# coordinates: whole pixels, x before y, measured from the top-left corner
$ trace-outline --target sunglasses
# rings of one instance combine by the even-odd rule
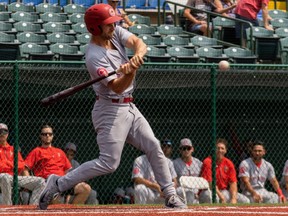
[[[41,133],[41,136],[48,136],[46,135],[51,136],[54,134],[52,133]]]
[[[193,148],[191,147],[182,147],[181,146],[180,151],[186,151],[187,150],[189,151]]]

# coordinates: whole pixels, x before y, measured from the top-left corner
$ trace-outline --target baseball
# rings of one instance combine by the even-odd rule
[[[230,69],[230,65],[228,61],[224,60],[223,60],[219,62],[218,66],[220,71],[226,71]]]

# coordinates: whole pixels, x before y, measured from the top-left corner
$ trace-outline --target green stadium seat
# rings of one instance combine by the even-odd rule
[[[179,35],[183,33],[183,31],[182,27],[178,26],[170,25],[163,24],[159,26],[158,25],[157,30],[160,35]]]
[[[154,37],[150,35],[143,34],[142,36],[142,34],[137,36],[140,38],[141,38],[146,45],[152,45],[157,47],[162,46],[164,48],[167,46],[165,45],[161,45],[161,37]]]
[[[228,19],[224,17],[220,17],[220,16],[218,17],[214,17],[216,18],[212,19],[212,29],[213,38],[227,42],[235,44],[239,44],[240,42],[240,40],[235,38],[235,21],[233,20]]]
[[[11,23],[0,21],[0,32],[4,32],[8,33],[13,32],[13,28],[12,30],[13,26],[12,23]]]
[[[4,12],[7,11],[6,5],[2,4],[0,4],[0,12]]]
[[[9,13],[3,12],[5,13],[0,12],[0,21],[8,22],[10,19]]]
[[[33,32],[22,32],[17,34],[17,40],[22,43],[31,42],[29,43],[44,44],[50,44],[46,42],[45,36],[41,34],[37,34]]]
[[[217,49],[210,47],[200,47],[196,49],[196,54],[200,57],[200,61],[203,61],[207,63],[218,63],[223,60],[229,60],[229,57],[225,56],[224,57],[221,49]]]
[[[80,13],[84,14],[86,10],[86,8],[80,5],[74,4],[67,4],[69,5],[65,5],[63,8],[65,13],[69,14]]]
[[[76,38],[79,43],[81,44],[85,44],[89,43],[91,38],[91,34],[89,33],[84,33],[80,34],[76,34]]]
[[[77,46],[72,46],[68,44],[62,43],[56,43],[51,45],[50,44],[50,49],[54,54],[55,52],[57,60],[83,60],[84,55],[85,54],[79,51]]]
[[[85,54],[86,52],[86,50],[88,46],[88,44],[83,44],[85,45],[80,45],[79,49],[80,51],[81,52]]]
[[[135,23],[136,24],[144,24],[150,26],[151,24],[151,18],[148,16],[143,16],[139,14],[129,14],[128,17],[130,21]]]
[[[173,60],[180,63],[198,63],[200,59],[199,56],[195,55],[194,49],[189,49],[179,46],[175,46],[168,48],[167,51],[168,54],[173,57]]]
[[[35,23],[20,21],[21,22],[17,22],[13,24],[15,29],[18,31],[16,32],[34,32],[41,33],[41,25],[39,23]]]
[[[280,10],[276,9],[271,9],[273,10],[268,10],[268,12],[269,16],[273,19],[278,18],[288,18],[288,13],[285,11]]]
[[[84,33],[88,33],[88,31],[86,27],[85,23],[75,23],[77,24],[72,24],[71,26],[72,30],[76,33],[80,33],[80,34]]]
[[[169,35],[163,38],[162,39],[165,45],[170,46],[188,46],[189,44],[189,39],[187,38],[183,38],[177,35]]]
[[[273,28],[275,29],[279,28],[288,27],[288,18],[274,18],[276,19],[272,19],[270,22]]]
[[[7,9],[8,11],[13,13],[18,11],[29,12],[34,12],[34,7],[31,5],[27,5],[20,2],[15,2],[8,4]]]
[[[246,49],[238,47],[229,47],[223,50],[225,55],[228,57],[229,57],[229,61],[230,61],[237,64],[245,63],[248,64],[255,64],[257,61],[257,56],[253,54],[251,50]]]
[[[136,24],[134,25],[129,27],[129,31],[137,35],[144,34],[154,34],[156,30],[154,29],[156,28],[143,24]]]
[[[280,48],[280,53],[281,63],[284,64],[288,64],[288,37],[284,38],[282,38],[279,40]]]
[[[14,42],[15,38],[15,35],[13,34],[8,34],[4,32],[0,32],[0,42],[12,42],[10,43]]]
[[[171,60],[171,56],[168,54],[167,54],[165,49],[159,48],[152,46],[148,46],[147,49],[146,57],[147,57],[148,62],[169,62]]]
[[[45,45],[41,45],[34,43],[26,42],[28,43],[21,44],[20,47],[20,52],[22,59],[29,60],[53,60],[54,54],[52,53],[48,53],[48,47]]]
[[[47,3],[42,3],[35,6],[35,8],[36,12],[41,13],[39,14],[49,12],[55,13],[59,13],[63,12],[61,10],[61,6],[51,4]]]
[[[49,23],[44,23],[43,25],[43,29],[48,33],[55,33],[60,32],[71,33],[70,31],[70,27],[71,26],[67,25],[57,22],[47,22]]]
[[[49,22],[57,22],[66,23],[67,19],[67,15],[66,14],[62,14],[50,12],[46,12],[42,14],[40,14],[40,16],[41,20],[46,23]]]
[[[275,29],[275,33],[278,37],[285,38],[283,37],[288,37],[288,25],[287,27],[279,28]]]
[[[22,21],[27,22],[31,22],[35,23],[39,22],[39,16],[37,14],[28,12],[21,11],[17,11],[17,12],[11,14],[11,18],[16,22]]]
[[[84,14],[79,13],[75,13],[70,15],[69,16],[68,20],[69,19],[71,23],[75,24],[76,23],[84,23]]]
[[[219,49],[222,49],[223,47],[222,45],[218,45],[218,43],[217,39],[213,38],[211,38],[204,36],[196,35],[198,36],[195,36],[191,38],[190,37],[190,41],[195,47],[199,48],[200,47],[207,47],[207,46]]]
[[[68,35],[62,32],[57,32],[59,33],[51,33],[46,35],[47,39],[50,43],[63,43],[70,44],[70,45],[74,43],[75,39],[75,37],[71,35]]]
[[[20,52],[19,47],[20,43],[10,42],[0,42],[0,60],[20,60]]]

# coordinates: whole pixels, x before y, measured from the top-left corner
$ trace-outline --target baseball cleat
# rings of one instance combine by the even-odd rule
[[[57,185],[57,180],[61,177],[53,174],[48,177],[46,185],[40,196],[39,203],[39,209],[44,210],[46,210],[48,206],[53,199],[57,198],[60,192]]]
[[[187,206],[180,197],[176,195],[173,195],[171,196],[165,200],[165,207],[169,208],[173,208],[184,209],[188,208]]]

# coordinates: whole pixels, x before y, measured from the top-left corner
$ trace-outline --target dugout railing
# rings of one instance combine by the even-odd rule
[[[215,139],[220,137],[227,138],[229,145],[227,156],[235,163],[236,169],[247,152],[244,145],[247,140],[256,139],[262,140],[266,144],[267,152],[265,158],[274,165],[278,181],[281,177],[282,170],[287,159],[288,97],[288,65],[232,65],[229,71],[218,71],[217,65],[210,64],[145,63],[138,72],[136,79],[135,103],[150,123],[157,138],[161,141],[167,137],[173,141],[173,159],[179,156],[178,146],[181,139],[187,137],[191,139],[195,148],[194,156],[202,160],[209,155],[213,155]],[[53,125],[55,134],[53,143],[56,147],[63,148],[67,142],[74,142],[78,147],[76,158],[80,163],[96,158],[99,152],[96,143],[96,138],[91,119],[91,112],[95,99],[95,95],[91,87],[49,107],[42,107],[39,102],[43,98],[90,79],[89,75],[83,62],[50,62],[28,61],[0,61],[0,122],[6,123],[10,129],[9,142],[14,145],[16,153],[20,148],[24,159],[33,148],[40,145],[39,134],[40,127],[47,123]],[[133,160],[142,153],[129,145],[125,145],[120,166],[115,173],[95,178],[89,181],[90,186],[97,190],[99,202],[103,204],[111,203],[111,198],[116,188],[133,186],[131,179]],[[15,180],[15,195],[18,190],[16,176]],[[14,195],[14,203],[17,203],[17,196]]]

